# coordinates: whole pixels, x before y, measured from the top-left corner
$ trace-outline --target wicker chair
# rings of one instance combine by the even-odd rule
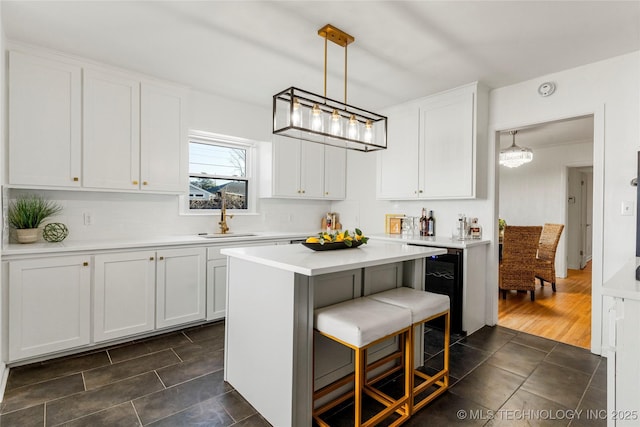
[[[504,231],[503,248],[503,257],[499,269],[499,286],[503,299],[506,299],[507,290],[531,291],[531,301],[535,301],[535,291],[536,285],[535,276],[536,254],[542,229],[542,226],[506,226]]]
[[[535,275],[540,281],[542,287],[545,281],[551,283],[553,292],[556,292],[555,256],[557,248],[564,226],[563,224],[553,224],[545,223],[543,227],[540,239],[536,261]]]

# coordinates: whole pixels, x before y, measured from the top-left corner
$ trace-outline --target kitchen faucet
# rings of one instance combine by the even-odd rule
[[[226,192],[222,191],[216,192],[221,198],[222,202],[221,203],[221,210],[220,208],[221,215],[221,219],[218,223],[220,227],[220,234],[226,234],[229,230],[227,223],[227,218],[231,219],[234,215],[226,215]]]

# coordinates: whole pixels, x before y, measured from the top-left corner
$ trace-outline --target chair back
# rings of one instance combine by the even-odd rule
[[[555,261],[555,256],[557,248],[564,226],[563,224],[557,224],[545,223],[542,229],[539,242],[537,257],[542,260]]]
[[[526,267],[533,269],[534,264],[542,230],[542,226],[509,226],[505,226],[503,244],[503,263],[511,263],[513,262],[527,264]]]

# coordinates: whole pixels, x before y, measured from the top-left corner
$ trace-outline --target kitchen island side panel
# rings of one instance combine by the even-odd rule
[[[311,398],[312,370],[310,352],[312,341],[312,331],[313,311],[308,278],[289,271],[263,265],[229,256],[228,265],[227,314],[225,344],[225,379],[274,426],[294,426],[311,425]]]

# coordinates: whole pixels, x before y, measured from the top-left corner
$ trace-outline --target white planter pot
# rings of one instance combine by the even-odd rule
[[[38,239],[38,228],[34,228],[30,229],[16,229],[17,241],[20,243],[35,243]]]

